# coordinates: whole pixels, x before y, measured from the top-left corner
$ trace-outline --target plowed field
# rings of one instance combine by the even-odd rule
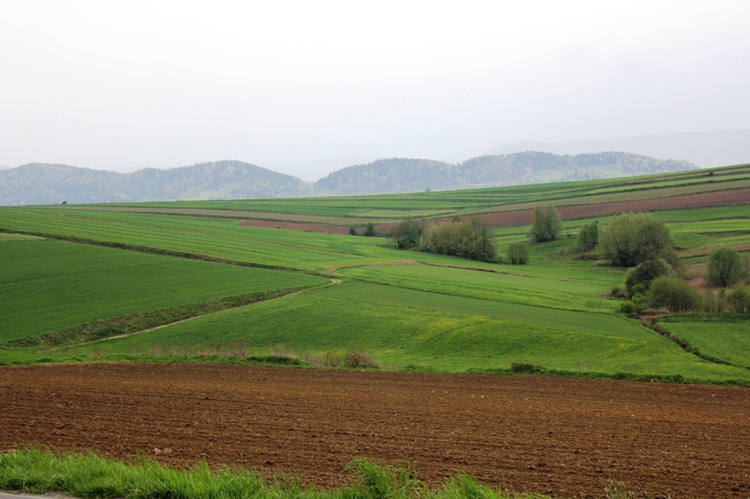
[[[522,377],[364,372],[200,365],[91,364],[0,368],[0,451],[29,443],[75,451],[90,449],[112,458],[130,458],[140,451],[175,466],[204,457],[210,465],[239,464],[267,473],[294,470],[304,483],[328,487],[349,479],[341,468],[356,456],[393,464],[410,463],[427,482],[434,483],[459,469],[472,473],[483,483],[512,490],[544,492],[556,496],[602,496],[607,480],[622,480],[630,490],[655,496],[690,497],[750,497],[750,388]]]

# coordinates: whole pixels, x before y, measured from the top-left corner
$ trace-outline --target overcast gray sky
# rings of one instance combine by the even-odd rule
[[[260,165],[352,155],[462,160],[503,144],[524,139],[557,140],[750,127],[750,0],[610,1],[354,1],[78,1],[0,0],[0,165],[15,166],[29,162],[55,162],[100,169],[127,171],[150,166],[172,167],[219,159],[237,159]]]

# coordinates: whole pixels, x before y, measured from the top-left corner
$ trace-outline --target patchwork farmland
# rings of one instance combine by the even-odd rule
[[[35,443],[62,451],[90,449],[116,459],[129,459],[141,451],[170,466],[206,457],[210,465],[241,465],[267,473],[292,470],[308,483],[331,488],[342,483],[341,467],[358,457],[396,464],[409,460],[431,485],[460,468],[488,486],[565,496],[601,494],[603,479],[614,478],[649,495],[748,496],[750,476],[736,443],[747,441],[750,374],[750,322],[745,314],[727,310],[686,315],[655,311],[638,319],[628,316],[613,289],[623,287],[627,269],[609,266],[596,257],[582,258],[571,250],[578,230],[595,221],[605,230],[612,217],[625,211],[646,211],[671,230],[686,277],[701,291],[710,250],[723,245],[750,255],[750,165],[655,176],[477,190],[339,198],[13,207],[0,209],[0,249],[4,305],[0,312],[0,360],[5,412],[0,452]],[[530,264],[487,263],[424,252],[396,250],[385,234],[407,217],[423,223],[476,216],[486,219],[501,257],[513,243],[525,242],[534,207],[554,203],[562,218],[563,238],[529,245]],[[147,403],[149,384],[165,403],[153,405],[153,431],[107,421],[108,391],[121,393],[128,408]],[[199,404],[188,395],[214,390],[239,400],[192,421],[171,417],[179,403]],[[297,392],[306,382],[350,387],[338,400],[330,388],[320,388],[329,404],[317,405]],[[496,435],[470,452],[462,439],[448,436],[452,427]],[[493,405],[461,415],[460,393],[497,396]],[[262,420],[280,414],[315,414],[309,425],[291,422],[286,431]],[[432,413],[430,389],[452,400],[455,420]],[[366,418],[362,394],[395,416],[379,423]],[[178,444],[179,434],[166,429],[198,421],[211,427],[205,432],[186,430],[192,445]],[[254,408],[258,421],[246,420],[235,404],[262,399]],[[706,438],[680,455],[679,446],[699,434]],[[250,444],[237,435],[236,423],[258,437]],[[251,379],[241,396],[228,379]],[[287,380],[264,388],[257,376]],[[75,404],[86,404],[91,418],[79,418]],[[348,413],[358,422],[347,428],[340,413]],[[295,458],[294,443],[310,450]],[[667,459],[674,465],[655,468],[657,459]],[[499,437],[512,426],[515,438]],[[231,441],[223,443],[217,436],[223,430]],[[370,223],[375,237],[362,236]],[[717,408],[705,401],[722,400]],[[679,382],[641,384],[633,381]]]

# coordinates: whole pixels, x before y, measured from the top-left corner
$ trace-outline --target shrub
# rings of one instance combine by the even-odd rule
[[[632,268],[627,272],[626,281],[626,285],[631,295],[634,293],[634,287],[639,284],[643,286],[645,292],[650,286],[652,281],[658,277],[665,276],[672,276],[674,272],[671,265],[665,260],[661,258],[657,258],[643,262]]]
[[[653,306],[659,308],[664,308],[673,312],[685,312],[698,309],[701,303],[700,294],[686,282],[678,278],[663,276],[654,280],[651,285],[649,292],[650,301]]]
[[[362,235],[367,236],[373,236],[376,234],[375,227],[374,223],[370,222],[368,222],[365,228],[364,234]]]
[[[622,303],[620,307],[620,311],[631,317],[637,317],[645,311],[645,304],[641,302],[637,302],[628,300]]]
[[[391,237],[396,248],[404,250],[416,248],[419,244],[421,236],[424,228],[419,225],[411,218],[407,218],[394,228],[391,234]]]
[[[750,287],[738,287],[733,290],[729,296],[729,300],[735,313],[750,313]]]
[[[521,374],[538,374],[544,372],[544,368],[541,366],[531,364],[523,363],[511,362],[511,372]]]
[[[727,247],[714,248],[709,254],[707,268],[708,270],[708,283],[713,286],[726,287],[730,287],[743,279],[745,271],[742,259],[739,254],[735,249]]]
[[[520,265],[527,264],[530,258],[529,253],[529,249],[525,244],[521,243],[514,243],[509,246],[507,254],[508,259],[512,265]]]
[[[584,225],[579,232],[574,247],[575,252],[584,253],[590,251],[598,244],[599,234],[599,227],[598,222],[592,222],[592,223]]]
[[[368,354],[360,351],[355,350],[347,353],[344,362],[344,366],[352,368],[370,368],[379,369],[380,365]]]

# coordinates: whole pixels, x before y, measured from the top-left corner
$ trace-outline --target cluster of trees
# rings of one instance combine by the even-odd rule
[[[538,243],[557,240],[562,232],[562,222],[559,214],[555,207],[550,204],[545,208],[538,206],[535,207],[532,220],[532,225],[527,234],[529,239]]]
[[[472,218],[467,220],[457,217],[450,221],[440,221],[424,226],[411,219],[404,220],[392,231],[391,236],[393,243],[396,248],[405,250],[412,249],[487,262],[498,262],[497,251],[487,222],[479,218]]]
[[[750,285],[750,258],[743,259],[733,248],[716,248],[709,254],[707,269],[707,285],[722,288],[717,292],[711,287],[702,294],[679,276],[680,271],[674,240],[667,226],[646,213],[629,213],[614,216],[605,230],[600,230],[598,222],[586,223],[579,232],[573,248],[574,252],[584,253],[598,248],[599,254],[613,266],[629,267],[625,283],[630,301],[623,303],[623,311],[635,314],[649,306],[676,312],[698,311],[750,313],[750,286],[740,286],[730,290],[724,289],[744,281]],[[408,218],[392,230],[393,245],[399,249],[413,249],[489,262],[500,262],[487,222],[477,218],[465,220],[457,217],[450,221],[437,222],[425,225]],[[528,236],[534,242],[555,241],[562,232],[561,218],[554,206],[549,205],[545,208],[539,206],[535,208]],[[521,242],[508,245],[507,261],[513,265],[529,263],[529,245]]]
[[[428,225],[421,236],[420,243],[422,251],[461,257],[486,262],[497,262],[497,251],[491,235],[489,226],[486,221],[475,217],[467,220],[457,218],[449,222],[439,222]]]
[[[712,288],[705,289],[703,295],[686,281],[678,276],[680,272],[673,238],[668,228],[662,223],[643,213],[626,213],[613,218],[600,240],[600,251],[612,265],[631,267],[627,272],[625,284],[631,301],[624,304],[623,310],[630,313],[636,313],[648,305],[674,312],[700,311],[713,312],[734,311],[741,314],[750,311],[750,289],[741,287],[728,291],[724,289],[749,279],[748,262],[743,260],[738,252],[731,248],[714,248],[708,257],[706,282],[708,286],[721,288],[718,293]]]

